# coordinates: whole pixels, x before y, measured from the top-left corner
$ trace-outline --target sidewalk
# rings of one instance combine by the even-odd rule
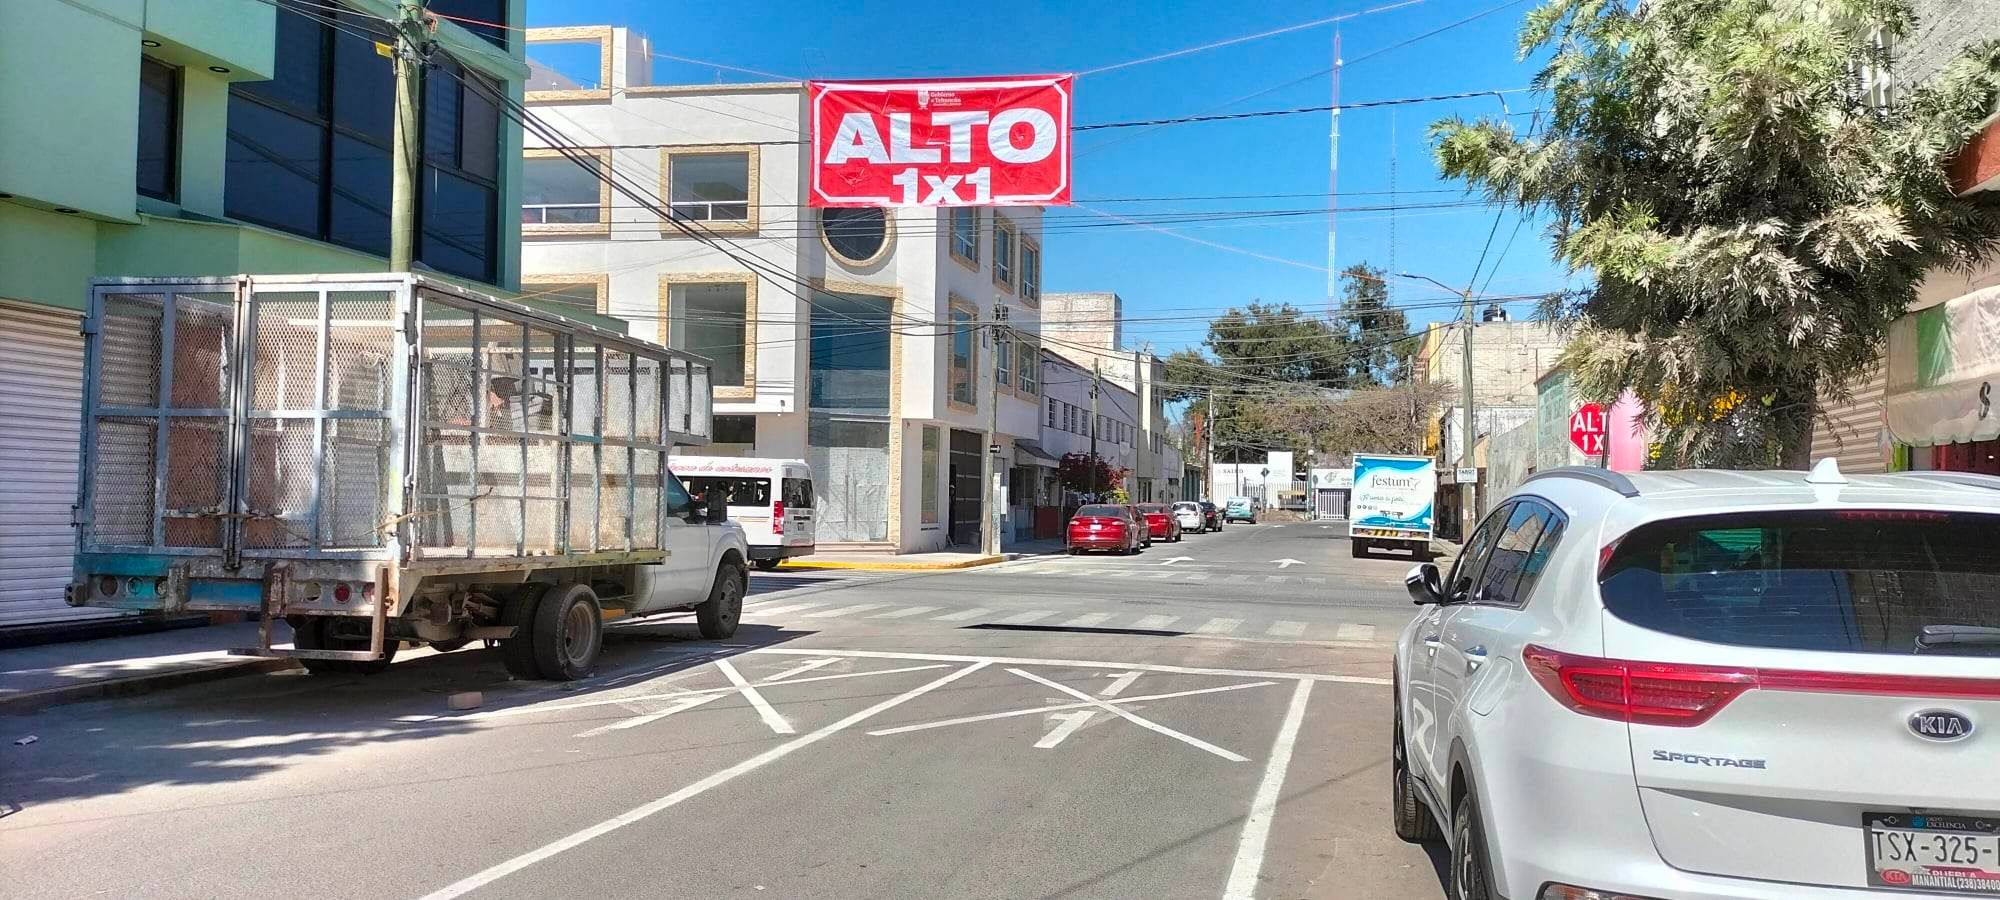
[[[1059,539],[1010,542],[1003,545],[1003,552],[991,555],[972,552],[938,552],[903,554],[861,553],[817,553],[806,557],[784,560],[779,569],[842,569],[876,571],[938,571],[971,568],[1032,556],[1061,553],[1065,544]]]
[[[52,705],[140,693],[217,679],[297,667],[295,660],[229,656],[229,648],[257,646],[258,624],[249,622],[0,650],[0,715],[28,713]],[[290,643],[289,629],[278,624],[273,640]]]

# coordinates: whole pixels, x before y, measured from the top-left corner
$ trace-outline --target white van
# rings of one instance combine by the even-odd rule
[[[775,569],[781,559],[810,555],[815,549],[815,529],[813,517],[814,489],[810,467],[801,460],[723,457],[674,456],[669,463],[693,497],[711,501],[720,496],[725,501],[728,518],[740,524],[747,538],[750,561],[763,570]]]

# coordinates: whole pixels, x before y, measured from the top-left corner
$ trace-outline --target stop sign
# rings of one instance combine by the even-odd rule
[[[1604,454],[1607,434],[1606,416],[1601,405],[1596,403],[1585,403],[1570,417],[1570,438],[1573,444],[1586,455],[1597,456]]]

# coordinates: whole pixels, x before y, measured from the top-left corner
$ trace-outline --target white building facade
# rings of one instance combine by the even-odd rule
[[[632,333],[714,358],[715,442],[704,453],[806,459],[814,469],[818,541],[822,547],[919,552],[976,544],[990,492],[979,482],[983,456],[995,446],[1002,477],[1040,431],[1039,322],[1041,214],[1038,209],[925,208],[816,210],[804,207],[806,167],[800,153],[810,142],[803,83],[652,85],[646,39],[619,27],[530,29],[528,55],[572,60],[596,47],[598,72],[537,68],[525,99],[537,115],[637,197],[626,196],[530,132],[524,161],[522,287],[628,321]]]

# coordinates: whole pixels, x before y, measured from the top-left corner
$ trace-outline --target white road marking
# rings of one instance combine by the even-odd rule
[[[1205,634],[1225,634],[1235,631],[1244,621],[1240,619],[1216,617],[1196,629],[1196,633]]]
[[[1303,565],[1305,561],[1289,558],[1280,558],[1269,562],[1276,564],[1281,570],[1286,569],[1293,565]]]
[[[1190,561],[1194,559],[1193,557],[1181,556],[1173,557],[1163,561],[1159,564],[1169,566],[1179,562]]]
[[[1384,677],[1231,669],[1123,662],[1012,657],[985,657],[960,654],[918,653],[892,651],[815,649],[780,647],[764,647],[745,651],[754,654],[809,656],[830,656],[944,662],[982,662],[999,665],[1026,665],[1079,668],[1092,668],[1185,674],[1294,680],[1305,679],[1314,681],[1388,686],[1393,682]],[[1118,702],[1131,702],[1129,697]]]
[[[1327,579],[1323,577],[1313,576],[1304,576],[1305,581],[1310,584],[1321,585],[1327,584]]]
[[[655,722],[682,711],[698,707],[728,695],[724,693],[712,693],[707,695],[683,697],[670,704],[666,709],[655,712],[632,717],[613,723],[586,730],[575,735],[576,738],[588,738],[619,730],[624,730]]]
[[[828,601],[794,604],[783,604],[771,607],[747,609],[745,614],[762,615],[770,615],[807,610],[827,606]]]
[[[1265,576],[1265,583],[1288,583],[1291,579],[1285,576],[1269,575],[1271,576]]]
[[[994,611],[987,608],[974,608],[972,609],[932,617],[932,621],[964,621],[976,618],[983,615]]]
[[[1083,693],[1063,684],[1034,674],[1023,669],[1009,667],[1009,672],[1086,701],[1095,708],[1110,713],[1149,730],[1179,740],[1192,746],[1233,762],[1245,762],[1247,758],[1236,753],[1139,716],[1109,702]]]
[[[762,682],[767,684],[778,682],[793,676],[842,661],[838,656],[806,661],[794,667],[766,677]]]
[[[753,685],[738,672],[728,660],[723,659],[713,662],[714,667],[723,674],[758,712],[765,724],[778,734],[796,734],[794,727],[781,715],[775,709]]]
[[[1231,584],[1240,584],[1245,583],[1249,580],[1249,576],[1240,574],[1234,574],[1224,577],[1223,582]]]
[[[806,734],[788,741],[627,812],[497,864],[426,895],[422,900],[447,900],[461,896],[514,873],[621,828],[638,822],[764,766],[881,713],[969,675],[990,664],[975,662],[916,688],[880,702]]]
[[[871,604],[859,604],[817,611],[805,614],[801,618],[827,618],[844,616],[852,613],[878,609],[891,604],[883,603],[873,603]]]
[[[1338,626],[1335,636],[1336,640],[1368,641],[1373,640],[1376,630],[1376,625],[1345,623]]]
[[[871,736],[882,736],[950,726],[1090,707],[1100,701],[1088,697],[1085,702],[1060,702],[1037,707],[968,716],[888,728],[867,732]],[[1276,684],[1272,679],[1252,682],[1159,694],[1119,698],[1109,702],[1117,704],[1129,704],[1233,691]]]
[[[453,717],[435,716],[431,719],[449,718],[464,721],[520,715],[543,712],[560,712],[569,710],[644,701],[670,701],[699,696],[722,696],[737,692],[734,686],[686,691],[629,695],[568,702],[551,702],[480,711]],[[876,671],[854,672],[793,679],[779,683],[786,685],[929,670],[947,667],[941,662],[937,664],[909,666]],[[834,654],[827,657],[837,661],[842,655]]]
[[[1055,611],[1045,611],[1035,610],[1021,613],[999,620],[997,624],[1007,624],[1014,625],[1031,623],[1055,615]]]
[[[1174,577],[1174,573],[1170,572],[1146,572],[1142,573],[1138,573],[1136,577],[1145,579],[1162,580]]]
[[[1191,573],[1183,576],[1183,580],[1190,581],[1205,581],[1209,579],[1211,575],[1204,573]]]
[[[1102,577],[1112,578],[1123,577],[1130,577],[1137,573],[1129,570],[1110,570],[1098,573]]]
[[[1051,749],[1061,744],[1066,738],[1089,722],[1095,715],[1095,710],[1077,710],[1069,712],[1051,714],[1051,719],[1058,720],[1058,724],[1033,746],[1038,749]],[[1133,671],[1107,675],[1115,680],[1099,693],[1101,697],[1116,697],[1134,682],[1143,673]]]
[[[1281,620],[1273,623],[1267,633],[1272,636],[1283,637],[1296,637],[1303,634],[1306,624],[1302,622]]]
[[[1139,619],[1133,627],[1141,629],[1156,630],[1164,630],[1174,622],[1178,621],[1180,617],[1164,615],[1149,615]]]
[[[934,606],[918,606],[877,614],[868,618],[875,619],[891,619],[907,617],[935,611],[941,607]]]
[[[1090,613],[1059,623],[1063,627],[1089,627],[1098,625],[1112,618],[1112,614],[1106,613]]]
[[[1224,894],[1225,900],[1254,900],[1268,837],[1312,686],[1311,680],[1298,681],[1268,759],[1243,827]]]

